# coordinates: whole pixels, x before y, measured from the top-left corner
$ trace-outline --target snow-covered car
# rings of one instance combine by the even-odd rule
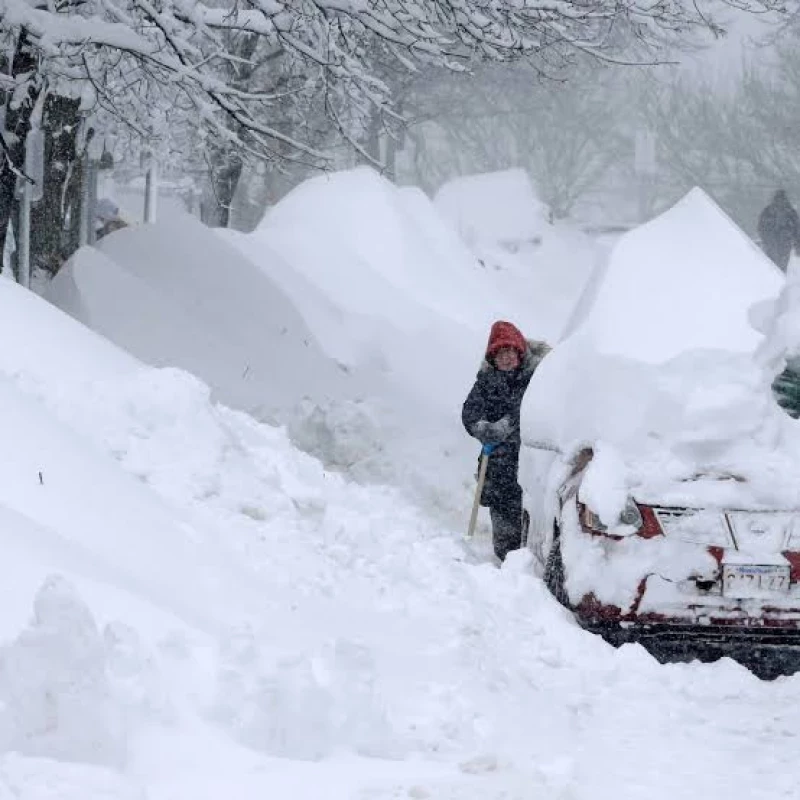
[[[544,581],[554,596],[573,612],[580,625],[617,645],[638,641],[659,660],[715,660],[726,655],[744,664],[764,678],[800,669],[800,514],[790,510],[734,508],[696,508],[671,505],[629,497],[615,526],[605,526],[593,509],[579,499],[581,484],[593,454],[587,448],[576,458],[566,480],[559,486],[557,511],[546,546]],[[739,476],[713,476],[720,481],[739,481]]]
[[[539,507],[532,507],[532,547],[548,587],[584,627],[617,644],[639,641],[660,660],[735,658],[765,677],[800,668],[800,508],[800,426],[780,409],[770,388],[774,358],[764,358],[766,336],[752,325],[753,309],[772,307],[786,283],[782,275],[706,194],[696,189],[663,215],[621,237],[582,298],[567,331],[533,376],[521,414],[531,423],[522,440],[550,442],[565,454],[564,460],[532,470],[523,481],[530,497],[542,497]]]

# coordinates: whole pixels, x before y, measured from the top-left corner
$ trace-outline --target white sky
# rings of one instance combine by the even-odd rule
[[[720,15],[720,20],[726,20],[727,35],[711,43],[704,51],[684,57],[688,69],[695,69],[708,78],[710,72],[718,79],[737,74],[745,60],[760,61],[767,57],[768,47],[758,47],[756,43],[776,28],[768,23],[776,18],[761,14],[756,14],[730,9],[724,15]]]

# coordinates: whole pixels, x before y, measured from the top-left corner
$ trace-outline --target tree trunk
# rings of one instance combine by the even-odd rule
[[[229,151],[217,151],[214,155],[215,163],[210,172],[210,189],[201,207],[201,217],[203,222],[209,226],[226,228],[230,226],[232,204],[242,173],[244,164],[240,156]]]
[[[0,100],[5,107],[5,130],[0,130],[3,140],[4,152],[0,169],[0,255],[4,251],[9,227],[16,210],[15,188],[17,179],[16,171],[24,166],[25,143],[30,125],[30,119],[38,92],[33,83],[28,87],[28,97],[12,105],[10,92],[0,92]],[[24,31],[17,40],[11,65],[10,74],[12,78],[29,73],[34,73],[36,68],[36,59],[28,44]]]
[[[47,97],[44,112],[45,160],[43,198],[33,206],[32,217],[31,248],[32,262],[44,267],[54,274],[60,266],[78,247],[80,188],[83,170],[76,148],[80,121],[79,100],[58,96]]]
[[[405,145],[406,137],[406,128],[404,122],[396,121],[387,132],[385,164],[385,174],[391,181],[397,181],[397,159],[398,153],[402,151]],[[396,111],[400,116],[403,112],[403,102],[400,98],[396,104]]]
[[[220,207],[220,226],[226,228],[230,227],[232,203],[243,171],[243,161],[239,156],[229,157],[228,165],[220,173],[217,185],[217,194]]]
[[[375,168],[381,161],[381,147],[380,136],[382,128],[382,120],[381,115],[378,109],[373,108],[370,113],[363,143],[363,149],[368,157],[361,156],[357,159],[362,163]]]
[[[16,182],[16,177],[6,161],[0,169],[0,255],[4,252],[12,215],[15,211],[15,202],[14,193]],[[16,162],[16,155],[12,153],[11,158]]]

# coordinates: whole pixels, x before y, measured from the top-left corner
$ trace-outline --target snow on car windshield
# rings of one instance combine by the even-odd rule
[[[457,177],[440,188],[435,197],[435,204],[442,215],[451,222],[470,246],[480,243],[517,242],[534,239],[543,235],[547,228],[547,210],[535,191],[528,175],[523,169],[513,169],[499,172]],[[498,204],[497,198],[502,198],[505,202]]]
[[[670,210],[621,238],[581,299],[564,337],[533,378],[523,412],[525,438],[552,441],[568,453],[583,445],[593,445],[597,455],[589,470],[610,472],[587,485],[621,487],[639,496],[685,503],[732,505],[800,505],[798,482],[798,442],[793,422],[779,410],[769,390],[773,376],[753,355],[763,338],[750,324],[752,308],[776,299],[785,278],[701,189],[694,189]],[[610,504],[607,497],[589,497],[610,516],[624,499],[626,491],[613,492],[620,502]]]

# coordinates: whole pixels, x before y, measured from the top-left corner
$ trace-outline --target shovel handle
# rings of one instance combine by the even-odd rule
[[[479,469],[478,480],[466,538],[470,539],[473,537],[477,520],[481,497],[485,481],[489,458],[492,449],[487,450],[488,444],[482,451]]]

